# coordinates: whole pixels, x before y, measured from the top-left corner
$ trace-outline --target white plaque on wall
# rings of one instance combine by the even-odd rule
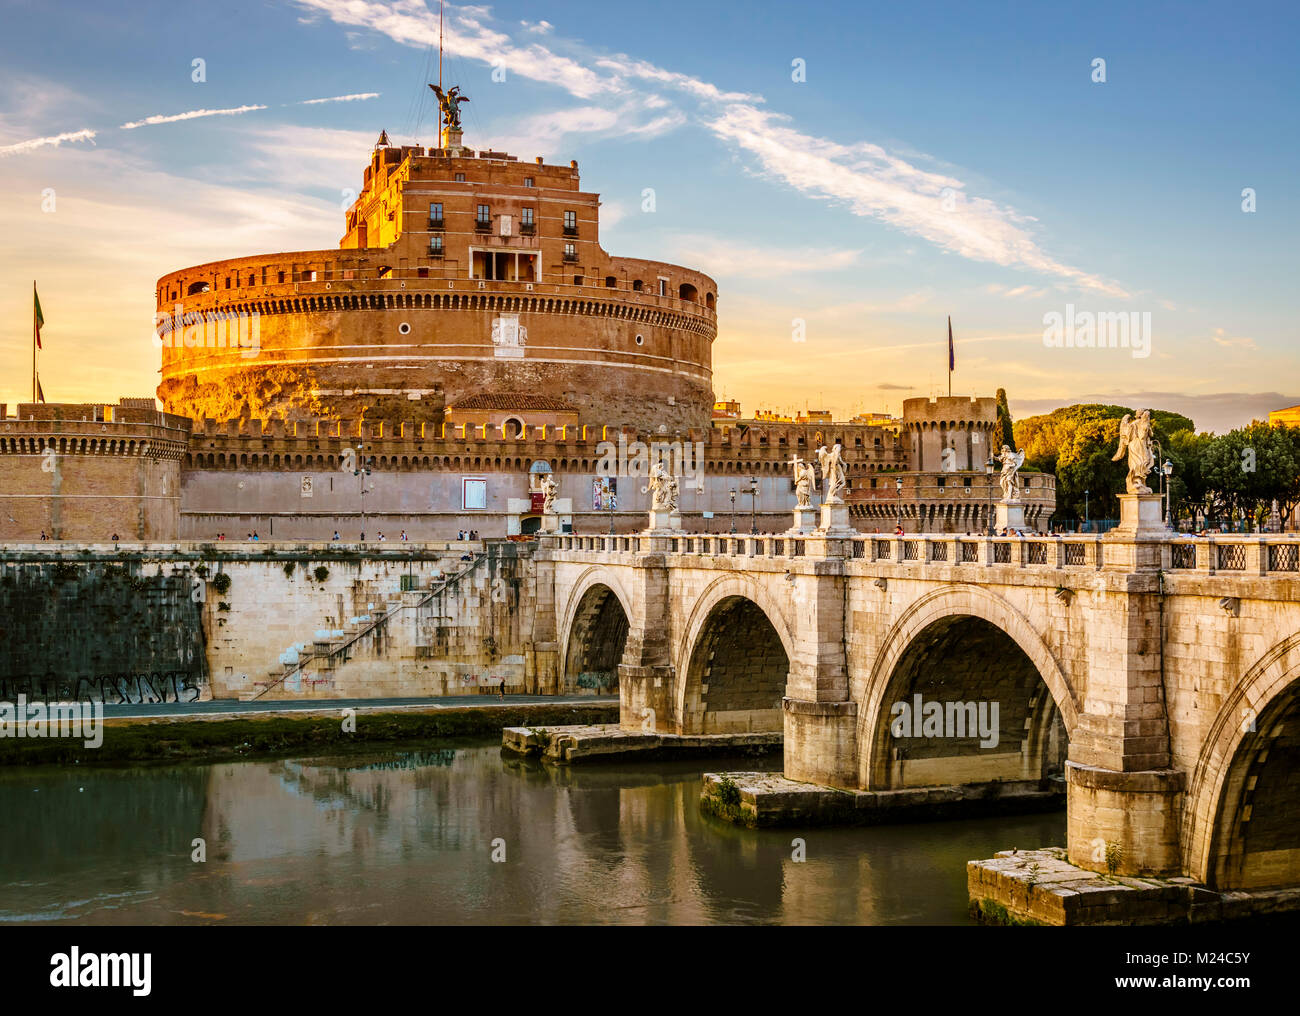
[[[519,314],[503,314],[494,319],[492,325],[492,340],[494,348],[494,355],[499,358],[523,358],[527,335],[526,328],[519,324]]]

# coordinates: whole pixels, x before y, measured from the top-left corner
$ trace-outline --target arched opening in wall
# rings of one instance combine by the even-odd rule
[[[705,302],[706,307],[711,310],[715,309],[716,300],[715,295],[711,292],[706,293]]]
[[[897,662],[882,702],[872,741],[872,790],[927,786],[1001,784],[1001,789],[1048,790],[1064,794],[1064,770],[1069,740],[1056,702],[1032,660],[1009,635],[985,619],[968,615],[952,615],[933,622],[917,634]]]
[[[619,690],[618,669],[625,650],[629,625],[627,616],[619,599],[608,586],[597,584],[587,590],[579,603],[570,631],[565,659],[564,688],[571,693],[614,694]]]
[[[187,289],[187,295],[193,295],[210,292],[210,284],[206,281],[198,281],[189,285]]]
[[[682,733],[713,733],[779,731],[783,729],[782,704],[789,672],[789,660],[777,631],[762,609],[750,600],[738,595],[721,600],[712,610],[690,655],[682,729]]]
[[[540,531],[541,521],[541,517],[536,515],[524,516],[520,519],[521,535],[534,535]]]
[[[695,302],[698,301],[698,291],[695,286],[688,283],[682,283],[679,287],[679,299]]]
[[[1253,720],[1253,730],[1246,730],[1228,769],[1219,803],[1212,842],[1208,875],[1212,888],[1244,890],[1300,884],[1300,816],[1295,807],[1297,776],[1300,771],[1300,680],[1296,680],[1254,718],[1248,712],[1242,721]]]
[[[517,417],[512,417],[506,419],[503,423],[503,433],[505,438],[511,440],[519,439],[523,437],[525,432],[525,426],[523,421]]]

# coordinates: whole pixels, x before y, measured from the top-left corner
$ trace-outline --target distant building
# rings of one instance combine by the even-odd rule
[[[1300,426],[1300,405],[1299,405],[1269,412],[1269,423],[1273,425]]]

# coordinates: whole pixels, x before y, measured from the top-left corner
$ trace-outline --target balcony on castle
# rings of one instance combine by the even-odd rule
[[[430,218],[428,221],[428,229],[440,231],[444,229],[444,218]]]

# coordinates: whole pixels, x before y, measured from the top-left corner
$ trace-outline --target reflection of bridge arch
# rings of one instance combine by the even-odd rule
[[[1039,634],[1021,613],[1000,597],[974,586],[944,586],[920,598],[904,612],[886,635],[870,675],[859,714],[860,786],[876,789],[956,783],[1035,782],[1060,769],[1079,716],[1078,696]],[[945,725],[979,720],[979,704],[984,703],[986,720],[992,721],[991,704],[998,703],[997,744],[981,745],[979,736],[934,736],[896,737],[890,730],[895,702],[906,702],[914,710],[918,694],[922,704],[941,703]],[[975,711],[955,709],[956,703],[975,703]]]
[[[581,574],[575,584],[566,606],[561,647],[561,688],[565,691],[611,692],[618,690],[618,667],[625,649],[630,623],[629,599],[611,570],[592,567]]]
[[[786,617],[759,584],[737,574],[718,578],[705,589],[692,610],[676,654],[677,690],[677,714],[681,733],[713,733],[743,731],[780,731],[783,726],[782,706],[793,647]]]
[[[1277,644],[1248,673],[1225,700],[1208,733],[1192,774],[1184,811],[1184,866],[1190,875],[1218,889],[1249,889],[1300,883],[1300,817],[1295,816],[1293,775],[1300,766],[1300,633]]]

